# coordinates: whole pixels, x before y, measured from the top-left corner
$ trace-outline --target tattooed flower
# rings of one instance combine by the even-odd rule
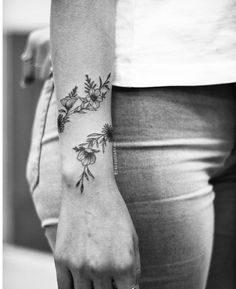
[[[112,125],[106,123],[103,127],[102,132],[102,134],[104,134],[108,141],[111,142],[112,140],[113,131],[112,129]]]
[[[77,94],[77,90],[78,88],[76,85],[73,90],[64,98],[60,100],[61,104],[65,107],[67,111],[70,110],[78,99],[79,98]]]
[[[91,88],[89,91],[89,92],[86,98],[89,103],[95,110],[99,108],[100,106],[100,104],[103,100],[101,92],[99,89],[95,89]]]
[[[59,133],[62,133],[64,130],[65,125],[64,118],[62,114],[59,114],[58,117],[57,121],[58,129]]]
[[[67,98],[63,98],[61,101],[61,104],[68,110],[70,110],[73,106],[75,102],[76,102],[78,98],[73,98],[73,99],[69,97],[65,97]]]
[[[78,147],[80,148],[77,148],[78,156],[77,154],[77,159],[81,162],[83,166],[86,166],[94,164],[96,161],[96,157],[95,153],[98,153],[99,151],[100,150],[96,150],[91,148]]]

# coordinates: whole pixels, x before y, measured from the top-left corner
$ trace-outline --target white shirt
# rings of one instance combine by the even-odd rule
[[[236,82],[236,0],[117,0],[116,31],[116,42],[114,72],[114,78],[113,85],[133,87],[167,86],[178,85],[201,85]]]

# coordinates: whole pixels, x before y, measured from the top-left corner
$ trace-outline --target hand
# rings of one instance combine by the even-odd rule
[[[70,192],[63,198],[59,221],[55,252],[54,256],[55,260],[57,275],[59,289],[110,289],[114,288],[123,289],[139,288],[137,284],[140,271],[140,261],[138,245],[138,238],[128,211],[126,206],[118,190],[117,186],[113,183],[104,188],[97,188],[92,191],[85,191],[82,196],[79,191],[74,192]],[[114,282],[116,287],[111,286]]]
[[[47,28],[36,30],[30,33],[26,45],[25,49],[21,57],[22,61],[23,68],[22,75],[22,82],[21,84],[23,87],[32,83],[36,80],[46,80],[50,74],[51,66],[50,42],[50,31],[48,27]]]
[[[48,241],[50,247],[53,253],[54,253],[55,249],[56,239],[57,229],[57,225],[49,225],[51,226],[46,226],[45,229],[45,235]]]

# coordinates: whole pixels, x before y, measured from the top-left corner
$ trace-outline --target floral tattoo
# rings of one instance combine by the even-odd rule
[[[101,133],[93,133],[87,136],[87,139],[85,143],[80,144],[72,149],[77,153],[77,160],[81,163],[83,167],[83,171],[79,178],[78,182],[76,183],[76,187],[80,187],[80,192],[83,193],[84,189],[84,182],[85,178],[89,182],[90,178],[95,179],[94,175],[92,173],[88,167],[96,163],[96,154],[100,152],[99,148],[101,147],[103,153],[105,152],[105,148],[107,144],[107,142],[111,142],[112,140],[112,126],[109,124],[104,124],[103,128]]]
[[[110,89],[109,84],[110,86],[110,79],[111,73],[109,73],[104,83],[99,75],[99,84],[94,81],[87,75],[85,75],[84,91],[86,95],[85,97],[80,97],[78,94],[78,88],[76,85],[69,94],[65,97],[60,100],[61,104],[64,107],[59,110],[58,121],[58,130],[61,134],[64,130],[66,123],[70,122],[71,115],[78,113],[83,114],[89,111],[97,111],[100,106],[101,102],[105,99],[107,93]],[[79,104],[75,107],[76,102]]]

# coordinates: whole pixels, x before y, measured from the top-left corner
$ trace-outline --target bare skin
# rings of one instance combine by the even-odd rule
[[[99,137],[105,124],[111,125],[111,81],[102,88],[104,82],[113,71],[115,8],[116,0],[104,0],[99,1],[85,0],[52,0],[51,27],[52,59],[56,93],[58,101],[59,115],[60,148],[62,160],[62,199],[54,253],[59,289],[112,289],[114,281],[118,289],[131,289],[137,284],[140,273],[140,262],[138,244],[138,238],[128,210],[116,184],[113,171],[112,148],[112,143],[107,141],[103,151],[98,142],[98,148],[88,139]],[[104,97],[100,96],[105,93]]]
[[[81,196],[81,187],[75,187],[82,168],[72,148],[84,142],[87,136],[95,132],[100,132],[104,123],[111,123],[110,107],[111,93],[107,91],[106,99],[102,102],[96,112],[89,112],[87,116],[71,115],[69,124],[67,122],[63,132],[60,136],[60,143],[63,162],[63,169],[62,173],[63,181],[62,203],[59,222],[58,226],[46,226],[45,233],[54,255],[57,272],[58,288],[69,289],[83,288],[108,289],[112,289],[114,282],[118,289],[138,287],[138,280],[140,273],[140,262],[138,244],[138,238],[127,208],[121,196],[113,175],[112,152],[112,144],[107,144],[105,153],[98,152],[95,164],[91,168],[96,179],[90,178],[89,182],[85,181],[85,188]],[[104,80],[112,68],[112,61],[114,33],[109,27],[114,27],[114,2],[105,1],[99,7],[91,3],[87,6],[82,4],[83,1],[70,1],[70,6],[61,0],[55,0],[52,6],[52,34],[55,81],[59,107],[63,98],[69,93],[74,86],[84,82],[84,74],[89,72],[98,82],[98,75]],[[23,84],[27,85],[38,79],[42,80],[47,78],[50,71],[51,61],[50,40],[48,28],[31,33],[28,39],[25,51],[22,58],[23,62]],[[75,18],[71,17],[71,21],[68,25],[60,26],[63,21],[63,17],[68,14],[72,14],[79,8]],[[83,20],[83,15],[89,14],[96,14],[99,27],[93,27],[92,17]],[[80,36],[81,46],[76,39],[70,39],[74,28]],[[87,46],[95,47],[88,56]],[[87,24],[93,33],[85,34]],[[82,94],[82,87],[78,88],[81,97],[88,97]],[[80,22],[86,27],[78,31],[77,26],[81,27]],[[84,131],[78,132],[77,127],[83,127]],[[82,15],[78,22],[77,14]],[[78,57],[78,49],[81,57]],[[104,16],[106,19],[103,24]]]

